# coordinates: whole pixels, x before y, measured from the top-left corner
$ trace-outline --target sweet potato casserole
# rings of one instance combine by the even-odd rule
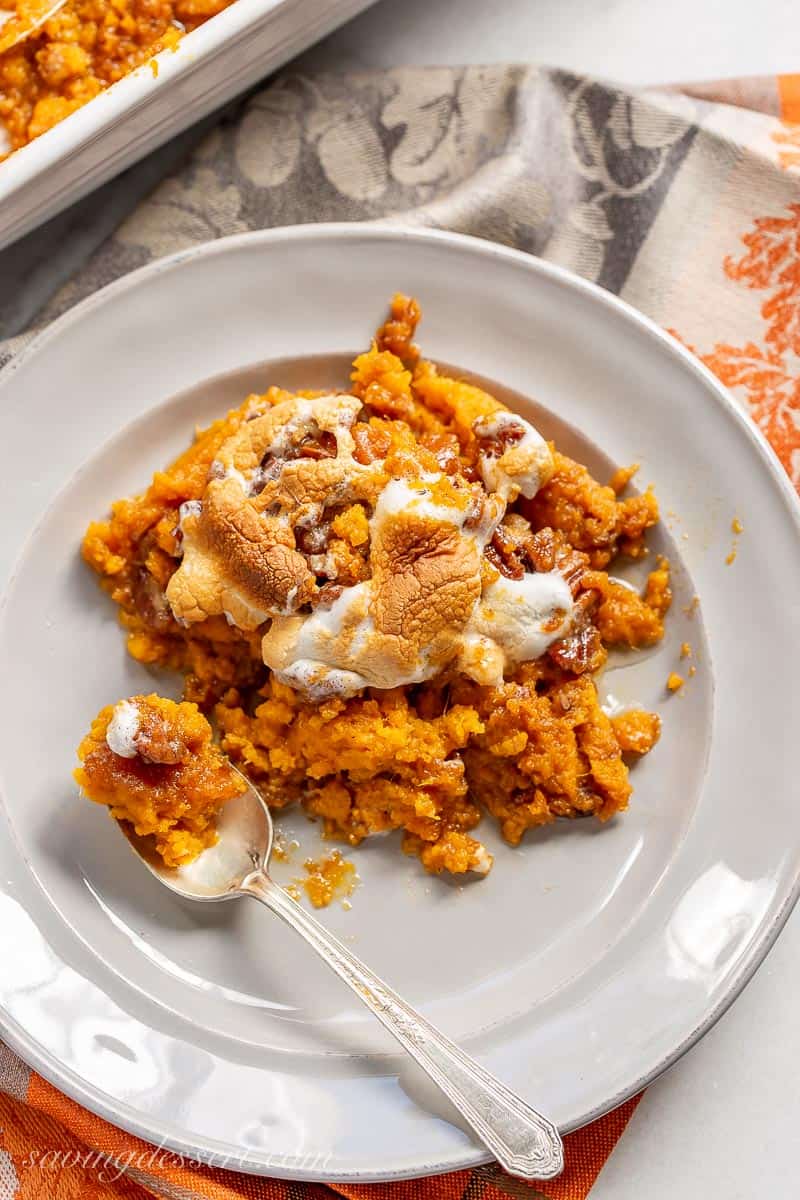
[[[638,710],[610,718],[601,707],[595,680],[612,645],[635,649],[659,642],[670,597],[668,565],[654,562],[642,595],[608,573],[616,558],[640,558],[659,511],[653,492],[624,496],[632,471],[620,470],[608,486],[543,440],[531,424],[470,383],[440,374],[412,342],[420,312],[416,301],[397,295],[369,350],[354,360],[348,391],[291,394],[273,386],[199,432],[183,456],[155,476],[145,493],[115,502],[110,517],[88,527],[82,553],[119,609],[133,658],[184,674],[184,700],[214,717],[223,751],[250,777],[273,808],[299,802],[331,838],[355,845],[371,834],[401,829],[403,849],[431,871],[488,873],[493,859],[475,834],[487,812],[513,846],[529,830],[563,818],[593,815],[604,821],[626,807],[631,793],[628,759],[647,753],[659,736],[658,716]],[[167,803],[173,860],[189,857],[200,847],[175,840],[184,819]],[[130,769],[107,740],[102,769]],[[93,798],[107,801],[87,777],[85,745],[82,783]],[[108,711],[93,733],[102,741],[112,715]]]
[[[63,7],[22,41],[0,54],[0,158],[33,140],[139,66],[148,63],[162,50],[174,48],[182,36],[227,7],[233,0],[67,0]],[[18,0],[14,19],[21,30],[30,25],[42,7],[41,0]]]

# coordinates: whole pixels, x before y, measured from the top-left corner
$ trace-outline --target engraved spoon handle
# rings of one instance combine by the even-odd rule
[[[294,929],[309,943],[403,1046],[454,1105],[507,1172],[529,1179],[546,1179],[558,1175],[563,1170],[563,1146],[556,1128],[484,1069],[420,1015],[262,871],[257,871],[244,880],[240,890],[257,898]]]

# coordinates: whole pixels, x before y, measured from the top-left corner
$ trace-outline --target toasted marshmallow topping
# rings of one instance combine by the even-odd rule
[[[568,585],[560,573],[554,572],[528,574],[518,580],[501,577],[485,589],[464,632],[463,645],[458,662],[459,669],[480,683],[496,686],[502,683],[504,674],[517,664],[536,660],[556,641],[569,633],[573,611],[573,599]]]
[[[113,752],[121,757],[130,759],[136,757],[138,753],[136,741],[140,728],[140,717],[137,705],[129,700],[122,700],[114,708],[111,720],[106,731],[106,743]]]
[[[419,482],[393,478],[380,492],[370,523],[371,579],[345,589],[328,609],[318,608],[308,616],[276,617],[261,643],[264,661],[283,681],[316,697],[328,693],[351,694],[368,686],[388,688],[421,681],[434,675],[453,655],[455,641],[481,594],[480,550],[475,537],[461,535],[475,494],[467,487],[456,487],[444,474],[437,474]]]
[[[198,500],[190,500],[184,502],[179,506],[178,515],[178,528],[179,532],[183,533],[183,525],[185,520],[189,517],[199,517],[202,511],[202,501]]]
[[[488,875],[492,868],[494,859],[484,846],[479,844],[477,848],[473,859],[470,863],[469,869],[479,875],[482,876]]]
[[[552,455],[546,442],[531,424],[508,410],[501,409],[478,419],[473,423],[473,431],[481,447],[479,462],[480,472],[487,491],[499,494],[509,504],[520,494],[529,499],[533,498],[552,473],[553,467]]]
[[[187,504],[181,507],[180,525],[183,562],[168,583],[166,595],[175,619],[186,626],[220,614],[243,630],[257,629],[271,615],[294,612],[310,601],[317,584],[306,558],[297,551],[294,530],[313,527],[328,504],[363,498],[370,503],[387,480],[374,465],[367,469],[353,458],[355,444],[351,430],[363,403],[350,395],[333,395],[310,399],[294,398],[278,403],[261,416],[247,422],[223,444],[212,467],[199,512]],[[307,440],[328,438],[323,457],[303,456]]]
[[[364,405],[352,395],[332,395],[312,399],[292,398],[245,423],[220,448],[201,502],[186,502],[180,512],[182,560],[165,593],[177,620],[189,624],[219,614],[241,629],[252,630],[271,620],[262,642],[263,661],[283,682],[317,700],[330,695],[349,696],[369,686],[384,689],[428,680],[452,663],[480,682],[497,684],[514,664],[536,658],[568,630],[573,608],[569,587],[560,575],[527,575],[520,581],[499,580],[486,586],[485,548],[517,495],[532,497],[553,471],[552,457],[546,443],[528,422],[495,404],[472,422],[483,486],[412,461],[403,460],[391,475],[382,459],[365,465],[356,459],[353,427]],[[325,508],[360,503],[369,514],[368,578],[325,599],[317,581],[336,578],[336,565],[326,546]]]

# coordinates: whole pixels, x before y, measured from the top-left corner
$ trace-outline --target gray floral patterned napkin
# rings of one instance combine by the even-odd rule
[[[0,256],[0,335],[17,334],[0,343],[0,365],[39,327],[111,280],[164,254],[228,234],[298,222],[387,219],[451,229],[503,242],[559,263],[619,294],[696,347],[765,428],[796,483],[800,475],[800,291],[782,277],[800,278],[795,261],[800,221],[800,84],[797,75],[638,92],[554,70],[506,65],[404,69],[337,76],[285,75],[224,113],[209,133],[190,132]]]
[[[784,269],[800,211],[800,123],[799,77],[737,81],[639,93],[555,70],[506,65],[405,69],[335,76],[285,75],[220,116],[211,132],[192,131],[0,256],[0,334],[17,334],[0,345],[0,362],[8,360],[30,336],[31,325],[42,326],[99,287],[154,258],[224,235],[299,222],[387,219],[452,229],[506,243],[559,263],[617,293],[696,346],[767,429],[796,482],[800,481],[800,342],[774,336],[769,304],[800,305],[800,295],[786,287],[764,249],[764,271],[748,270],[742,251],[774,221]],[[760,309],[752,293],[765,292]]]
[[[561,72],[521,66],[407,69],[337,77],[286,75],[224,114],[206,137],[194,130],[0,256],[0,365],[12,359],[30,335],[23,327],[44,324],[113,279],[165,254],[229,234],[298,222],[387,219],[451,229],[503,242],[564,265],[620,295],[684,339],[730,388],[768,436],[794,482],[800,487],[800,75],[638,93]],[[105,1145],[102,1124],[61,1098],[0,1043],[0,1110],[11,1111],[9,1128],[23,1130],[20,1105],[59,1117],[87,1146]],[[563,1186],[584,1197],[635,1105],[634,1101],[573,1136]],[[1,1150],[0,1175],[15,1196],[24,1194],[23,1167]],[[180,1195],[210,1195],[202,1167],[196,1181],[180,1183]],[[274,1199],[280,1187],[248,1178],[247,1188]],[[512,1195],[514,1182],[494,1174],[491,1183]],[[166,1195],[160,1184],[142,1177],[145,1188]]]
[[[32,332],[108,282],[156,257],[228,234],[300,222],[387,219],[451,229],[507,243],[561,264],[617,293],[687,340],[749,407],[776,447],[796,483],[800,482],[800,290],[795,262],[800,214],[800,76],[788,76],[636,92],[552,69],[503,65],[404,69],[336,76],[287,74],[220,115],[210,132],[193,130],[0,256],[0,366],[14,355]]]
[[[774,80],[728,89],[737,106],[712,101],[721,88],[638,94],[592,80],[537,67],[506,66],[408,69],[339,76],[286,75],[229,111],[176,170],[175,159],[191,145],[192,133],[150,159],[0,257],[0,333],[19,332],[20,314],[40,325],[112,279],[159,256],[208,239],[258,228],[310,221],[396,219],[463,231],[507,243],[566,265],[647,309],[655,317],[681,326],[683,313],[667,302],[690,263],[694,288],[702,289],[705,310],[722,278],[713,245],[727,225],[735,237],[769,200],[777,211],[797,194],[797,180],[778,166],[777,117],[742,107],[746,101],[777,112],[779,91]],[[161,169],[168,174],[145,200],[140,197]],[[71,277],[50,296],[47,290],[68,273]],[[756,180],[748,197],[745,181]]]

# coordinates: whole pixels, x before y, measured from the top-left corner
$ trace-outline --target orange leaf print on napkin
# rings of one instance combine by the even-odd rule
[[[786,217],[766,217],[755,220],[752,230],[741,237],[746,253],[739,259],[729,255],[724,262],[724,272],[731,281],[767,293],[759,311],[765,326],[759,343],[751,341],[740,347],[719,341],[708,354],[691,348],[722,382],[745,400],[751,415],[774,448],[795,486],[800,490],[800,204],[790,204]]]
[[[800,169],[800,74],[778,76],[777,83],[781,118],[783,123],[782,128],[770,134],[772,141],[779,147],[778,160],[780,166],[788,170],[795,168]]]
[[[792,124],[786,123],[782,129],[771,134],[772,139],[780,148],[778,154],[779,165],[785,169],[800,168],[800,124]]]

